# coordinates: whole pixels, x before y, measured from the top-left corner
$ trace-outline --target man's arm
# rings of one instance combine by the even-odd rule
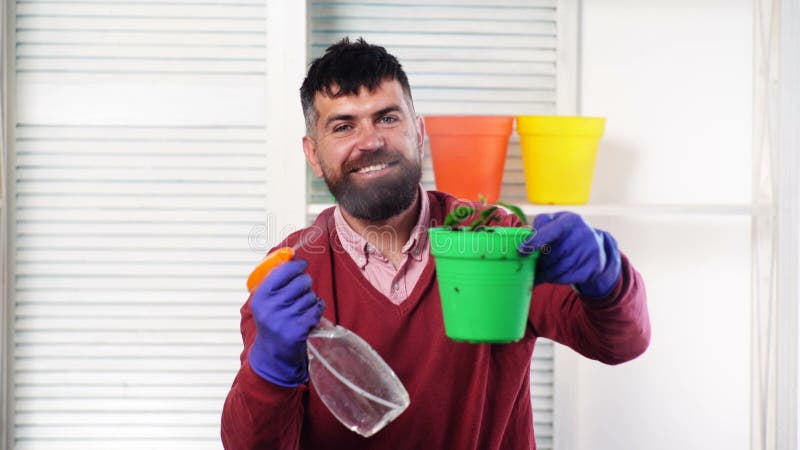
[[[308,374],[307,341],[309,333],[320,320],[324,306],[311,288],[311,277],[304,272],[308,262],[300,258],[283,263],[271,270],[264,281],[256,288],[241,310],[242,317],[241,326],[244,349],[241,355],[241,366],[224,405],[221,432],[224,445],[229,449],[292,449],[298,447],[304,413],[303,399],[307,389]]]
[[[241,366],[226,399],[223,410],[221,425],[221,436],[224,447],[228,450],[249,449],[294,449],[298,447],[304,410],[303,399],[308,387],[303,384],[296,387],[283,387],[272,383],[260,377],[252,368],[248,356],[257,333],[250,307],[251,297],[242,308],[241,330],[244,347],[241,357]]]
[[[650,324],[646,306],[646,294],[641,277],[619,250],[615,239],[609,232],[593,228],[581,216],[568,212],[539,215],[534,219],[534,234],[520,245],[519,252],[525,254],[540,250],[536,265],[536,276],[529,321],[537,334],[567,345],[585,356],[610,364],[625,362],[638,356],[648,347],[650,336]]]
[[[621,276],[610,295],[603,299],[584,298],[571,286],[546,283],[536,286],[533,294],[530,313],[530,322],[536,334],[568,346],[584,356],[609,364],[618,364],[634,359],[645,351],[649,344],[651,329],[647,308],[645,288],[641,277],[623,254],[621,260]]]

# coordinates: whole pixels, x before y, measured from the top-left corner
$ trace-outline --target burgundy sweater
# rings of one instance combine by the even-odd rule
[[[649,344],[650,330],[643,280],[623,255],[622,278],[608,299],[590,302],[582,299],[569,285],[540,284],[534,288],[526,335],[517,343],[500,345],[455,343],[445,336],[433,258],[429,262],[415,288],[404,302],[396,306],[371,285],[343,249],[337,237],[331,208],[321,213],[312,226],[291,235],[282,245],[293,245],[302,239],[304,243],[296,257],[307,259],[314,290],[326,303],[325,317],[355,332],[370,344],[394,370],[409,392],[411,404],[398,418],[370,438],[361,437],[340,424],[321,401],[312,387],[282,388],[259,377],[249,365],[247,356],[256,334],[249,299],[242,308],[241,330],[244,344],[240,369],[227,396],[222,416],[222,439],[226,449],[473,449],[535,449],[529,378],[529,368],[536,337],[545,337],[568,346],[587,357],[609,364],[623,363],[641,354]],[[445,193],[429,191],[432,227],[438,225],[458,201]],[[500,224],[519,225],[514,215],[506,215]]]

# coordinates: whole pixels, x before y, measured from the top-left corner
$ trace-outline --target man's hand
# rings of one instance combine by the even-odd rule
[[[297,259],[285,263],[275,268],[255,291],[251,303],[251,308],[257,329],[257,336],[250,350],[249,359],[251,367],[263,378],[275,384],[287,387],[297,386],[308,381],[307,339],[311,330],[317,325],[322,315],[324,304],[311,289],[311,277],[303,272],[308,264],[305,260]]]
[[[582,296],[592,298],[605,298],[612,292],[621,276],[621,257],[615,240],[608,232],[594,229],[579,215],[568,212],[561,212],[554,214],[540,214],[535,217],[533,227],[535,233],[518,247],[519,254],[531,254],[537,249],[541,250],[537,263],[535,280],[537,284],[546,282],[560,284],[572,284]]]

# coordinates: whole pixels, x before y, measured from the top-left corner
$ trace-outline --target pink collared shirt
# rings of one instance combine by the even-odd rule
[[[408,240],[402,248],[403,258],[398,268],[394,267],[392,263],[361,235],[351,228],[344,218],[337,204],[334,213],[334,217],[336,230],[343,247],[359,268],[368,281],[380,292],[384,294],[391,302],[398,305],[406,299],[418,281],[429,258],[427,230],[430,218],[430,208],[428,196],[421,184],[419,189],[420,207],[420,212],[418,220]]]

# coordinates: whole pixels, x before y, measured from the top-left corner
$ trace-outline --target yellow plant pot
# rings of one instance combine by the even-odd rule
[[[605,118],[564,116],[517,116],[517,131],[520,136],[528,200],[536,204],[585,204],[589,200],[599,142],[604,132]]]

